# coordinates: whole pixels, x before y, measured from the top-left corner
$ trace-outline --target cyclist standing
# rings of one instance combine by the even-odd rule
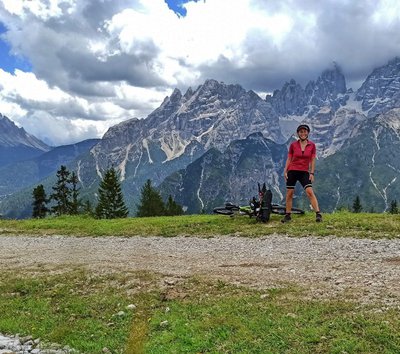
[[[308,137],[310,130],[309,126],[305,124],[300,124],[297,129],[298,140],[292,143],[289,148],[288,155],[284,171],[284,175],[286,182],[286,213],[284,217],[281,221],[284,223],[291,221],[291,213],[294,191],[296,182],[299,181],[303,187],[309,199],[313,209],[316,213],[316,222],[322,222],[322,217],[317,200],[312,187],[312,183],[314,180],[316,153],[316,147],[314,143],[308,139]]]

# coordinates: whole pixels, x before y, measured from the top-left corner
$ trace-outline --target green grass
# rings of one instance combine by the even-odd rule
[[[0,220],[0,234],[64,235],[89,236],[162,236],[170,237],[180,235],[189,236],[212,237],[218,235],[231,235],[249,237],[258,237],[276,233],[299,237],[304,236],[330,236],[368,238],[400,238],[400,215],[364,213],[337,212],[332,214],[324,214],[324,223],[315,223],[313,212],[302,216],[294,215],[291,223],[285,225],[280,222],[281,216],[272,214],[270,221],[266,224],[258,223],[246,216],[237,216],[233,218],[219,215],[193,215],[170,217],[133,218],[106,220],[98,220],[88,217],[76,216],[40,219],[14,220]]]
[[[0,273],[0,332],[40,337],[44,341],[68,345],[84,353],[101,353],[105,346],[113,353],[346,353],[400,353],[400,309],[381,307],[379,303],[361,307],[345,298],[332,300],[311,300],[306,297],[307,292],[297,288],[270,289],[264,293],[254,290],[231,286],[219,281],[210,281],[204,278],[190,278],[171,287],[160,287],[160,275],[140,272],[108,274],[95,273],[82,269],[71,271],[60,269],[52,274],[41,268],[27,269],[13,269],[11,264],[9,269],[2,269]],[[176,217],[132,218],[116,220],[97,220],[86,217],[64,217],[39,220],[0,220],[0,235],[49,235],[104,236],[161,236],[170,237],[178,235],[208,237],[227,235],[250,237],[262,237],[277,233],[296,237],[311,236],[326,236],[372,238],[400,238],[400,215],[339,212],[324,215],[324,223],[316,224],[312,212],[302,216],[294,216],[290,224],[281,224],[279,215],[272,215],[270,222],[263,224],[247,217],[232,218],[218,215],[196,215]],[[126,310],[127,304],[136,304],[136,310]],[[126,313],[122,316],[116,316],[120,310]]]
[[[197,291],[195,295],[182,301],[173,300],[165,304],[154,313],[150,323],[149,340],[146,344],[146,352],[153,353],[342,353],[398,353],[400,349],[400,327],[398,310],[378,314],[357,308],[354,304],[337,301],[320,302],[303,300],[299,290],[287,289],[269,291],[267,298],[261,298],[258,292],[235,288],[230,286],[220,287],[214,285],[214,289],[207,289],[208,296],[204,296],[204,291]],[[168,321],[167,325],[159,325],[164,321]],[[165,313],[165,307],[170,308],[169,312]]]
[[[81,270],[59,275],[41,275],[33,277],[27,275],[23,277],[7,272],[0,275],[0,332],[5,333],[31,335],[49,342],[53,342],[68,345],[85,353],[100,353],[105,346],[114,352],[123,352],[128,337],[134,311],[125,309],[130,300],[140,303],[144,301],[150,303],[152,293],[139,293],[131,298],[127,296],[127,290],[135,287],[134,283],[126,284],[126,277],[119,275],[109,276],[92,276]],[[121,311],[125,311],[123,316],[116,315]]]
[[[400,309],[381,309],[374,307],[360,307],[353,303],[345,301],[327,301],[307,300],[300,288],[273,289],[263,292],[228,285],[220,281],[210,281],[203,278],[192,278],[167,288],[157,288],[158,277],[150,274],[94,275],[81,270],[61,274],[17,275],[10,272],[0,274],[0,332],[34,336],[46,341],[68,345],[85,353],[101,353],[105,346],[114,353],[311,353],[400,353]],[[126,310],[126,305],[132,303],[136,305],[135,310]],[[120,311],[125,311],[125,316],[115,316]]]

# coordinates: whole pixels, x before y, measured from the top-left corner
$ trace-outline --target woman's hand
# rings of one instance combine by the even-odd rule
[[[310,172],[309,178],[312,184],[314,181],[314,174],[311,174]]]
[[[286,181],[288,178],[288,176],[287,171],[284,171],[284,177]]]

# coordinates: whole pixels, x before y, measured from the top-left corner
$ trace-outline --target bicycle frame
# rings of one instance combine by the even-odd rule
[[[242,206],[236,205],[230,202],[226,203],[224,207],[218,207],[213,209],[214,213],[225,215],[233,216],[238,215],[248,215],[251,219],[254,215],[259,221],[266,222],[269,220],[271,213],[282,215],[284,215],[286,211],[286,207],[278,204],[272,204],[272,194],[269,189],[268,191],[264,182],[262,188],[258,182],[258,201],[254,196],[250,202],[248,206]],[[304,214],[303,210],[296,208],[292,208],[292,214]]]

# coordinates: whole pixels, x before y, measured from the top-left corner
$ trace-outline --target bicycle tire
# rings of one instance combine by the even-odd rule
[[[305,214],[305,211],[301,209],[297,208],[292,208],[291,213],[294,214]]]
[[[269,222],[271,210],[268,208],[261,208],[260,217],[261,222],[266,223],[268,220]]]
[[[272,213],[280,215],[284,215],[286,212],[286,208],[285,206],[277,205],[272,205]],[[292,214],[296,214],[301,215],[305,213],[302,209],[296,208],[292,208],[291,211]]]
[[[228,209],[224,207],[217,207],[213,209],[213,212],[217,214],[224,215],[233,215],[234,213],[235,212],[231,209]]]

